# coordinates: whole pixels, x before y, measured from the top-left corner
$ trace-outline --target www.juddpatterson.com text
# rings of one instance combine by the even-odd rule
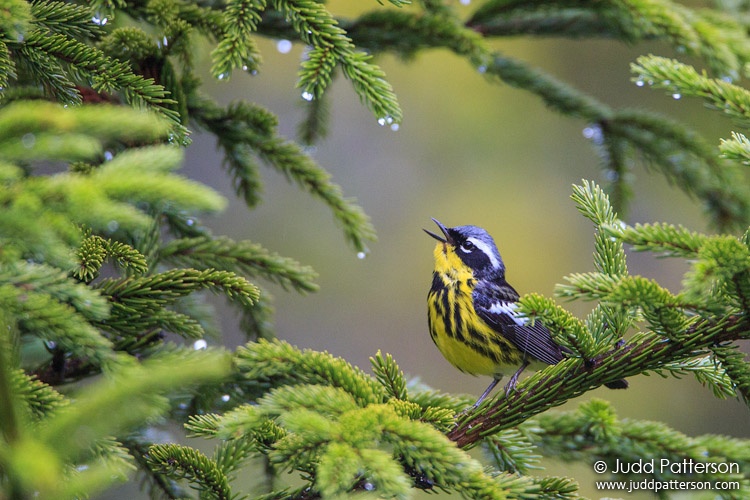
[[[639,490],[657,492],[665,490],[740,490],[740,481],[717,480],[713,478],[709,480],[692,480],[693,478],[698,479],[700,475],[705,474],[707,479],[712,475],[724,475],[728,476],[740,474],[740,468],[738,463],[726,462],[702,462],[686,459],[679,461],[675,461],[668,459],[642,459],[630,461],[624,461],[617,459],[611,467],[604,461],[596,461],[593,468],[596,473],[630,474],[681,475],[693,476],[691,480],[683,479],[661,480],[650,478],[639,480],[613,481],[596,481],[596,489],[601,490],[621,490],[630,493]]]

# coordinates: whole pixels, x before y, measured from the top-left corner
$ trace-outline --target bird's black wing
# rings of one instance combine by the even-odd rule
[[[476,312],[485,322],[511,342],[520,350],[530,356],[548,364],[555,364],[564,358],[562,348],[554,342],[548,329],[538,321],[532,326],[527,318],[521,317],[515,311],[519,295],[507,282],[502,280],[494,282],[479,282],[473,292],[473,302]]]

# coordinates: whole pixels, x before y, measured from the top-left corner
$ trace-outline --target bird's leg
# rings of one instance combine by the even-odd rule
[[[510,379],[504,388],[506,395],[515,388],[518,379],[521,374],[529,365],[529,361],[524,361],[523,363]],[[477,408],[492,391],[499,382],[503,376],[498,377],[493,379],[489,386],[487,388],[474,404],[471,408],[472,410]]]
[[[506,395],[511,391],[515,389],[518,379],[521,374],[529,365],[529,361],[524,361],[523,363],[510,379],[506,385],[504,390],[505,390]]]
[[[471,409],[476,409],[482,402],[492,391],[501,379],[501,376],[497,378],[494,378],[490,384],[487,388],[474,404]]]

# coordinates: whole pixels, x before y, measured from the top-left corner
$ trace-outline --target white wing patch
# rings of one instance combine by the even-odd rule
[[[517,308],[517,304],[512,302],[496,302],[489,308],[489,312],[496,314],[504,314],[510,317],[516,324],[520,326],[524,326],[527,322],[527,318],[521,316],[516,312]]]
[[[496,269],[500,267],[500,264],[494,250],[488,243],[481,240],[477,238],[471,237],[466,239],[472,243],[488,257],[492,265],[492,269]]]

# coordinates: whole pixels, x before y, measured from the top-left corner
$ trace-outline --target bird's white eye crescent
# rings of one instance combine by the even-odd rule
[[[473,242],[466,240],[468,241],[466,241],[460,245],[460,249],[464,252],[466,253],[470,253],[475,247],[474,243],[471,243]]]

